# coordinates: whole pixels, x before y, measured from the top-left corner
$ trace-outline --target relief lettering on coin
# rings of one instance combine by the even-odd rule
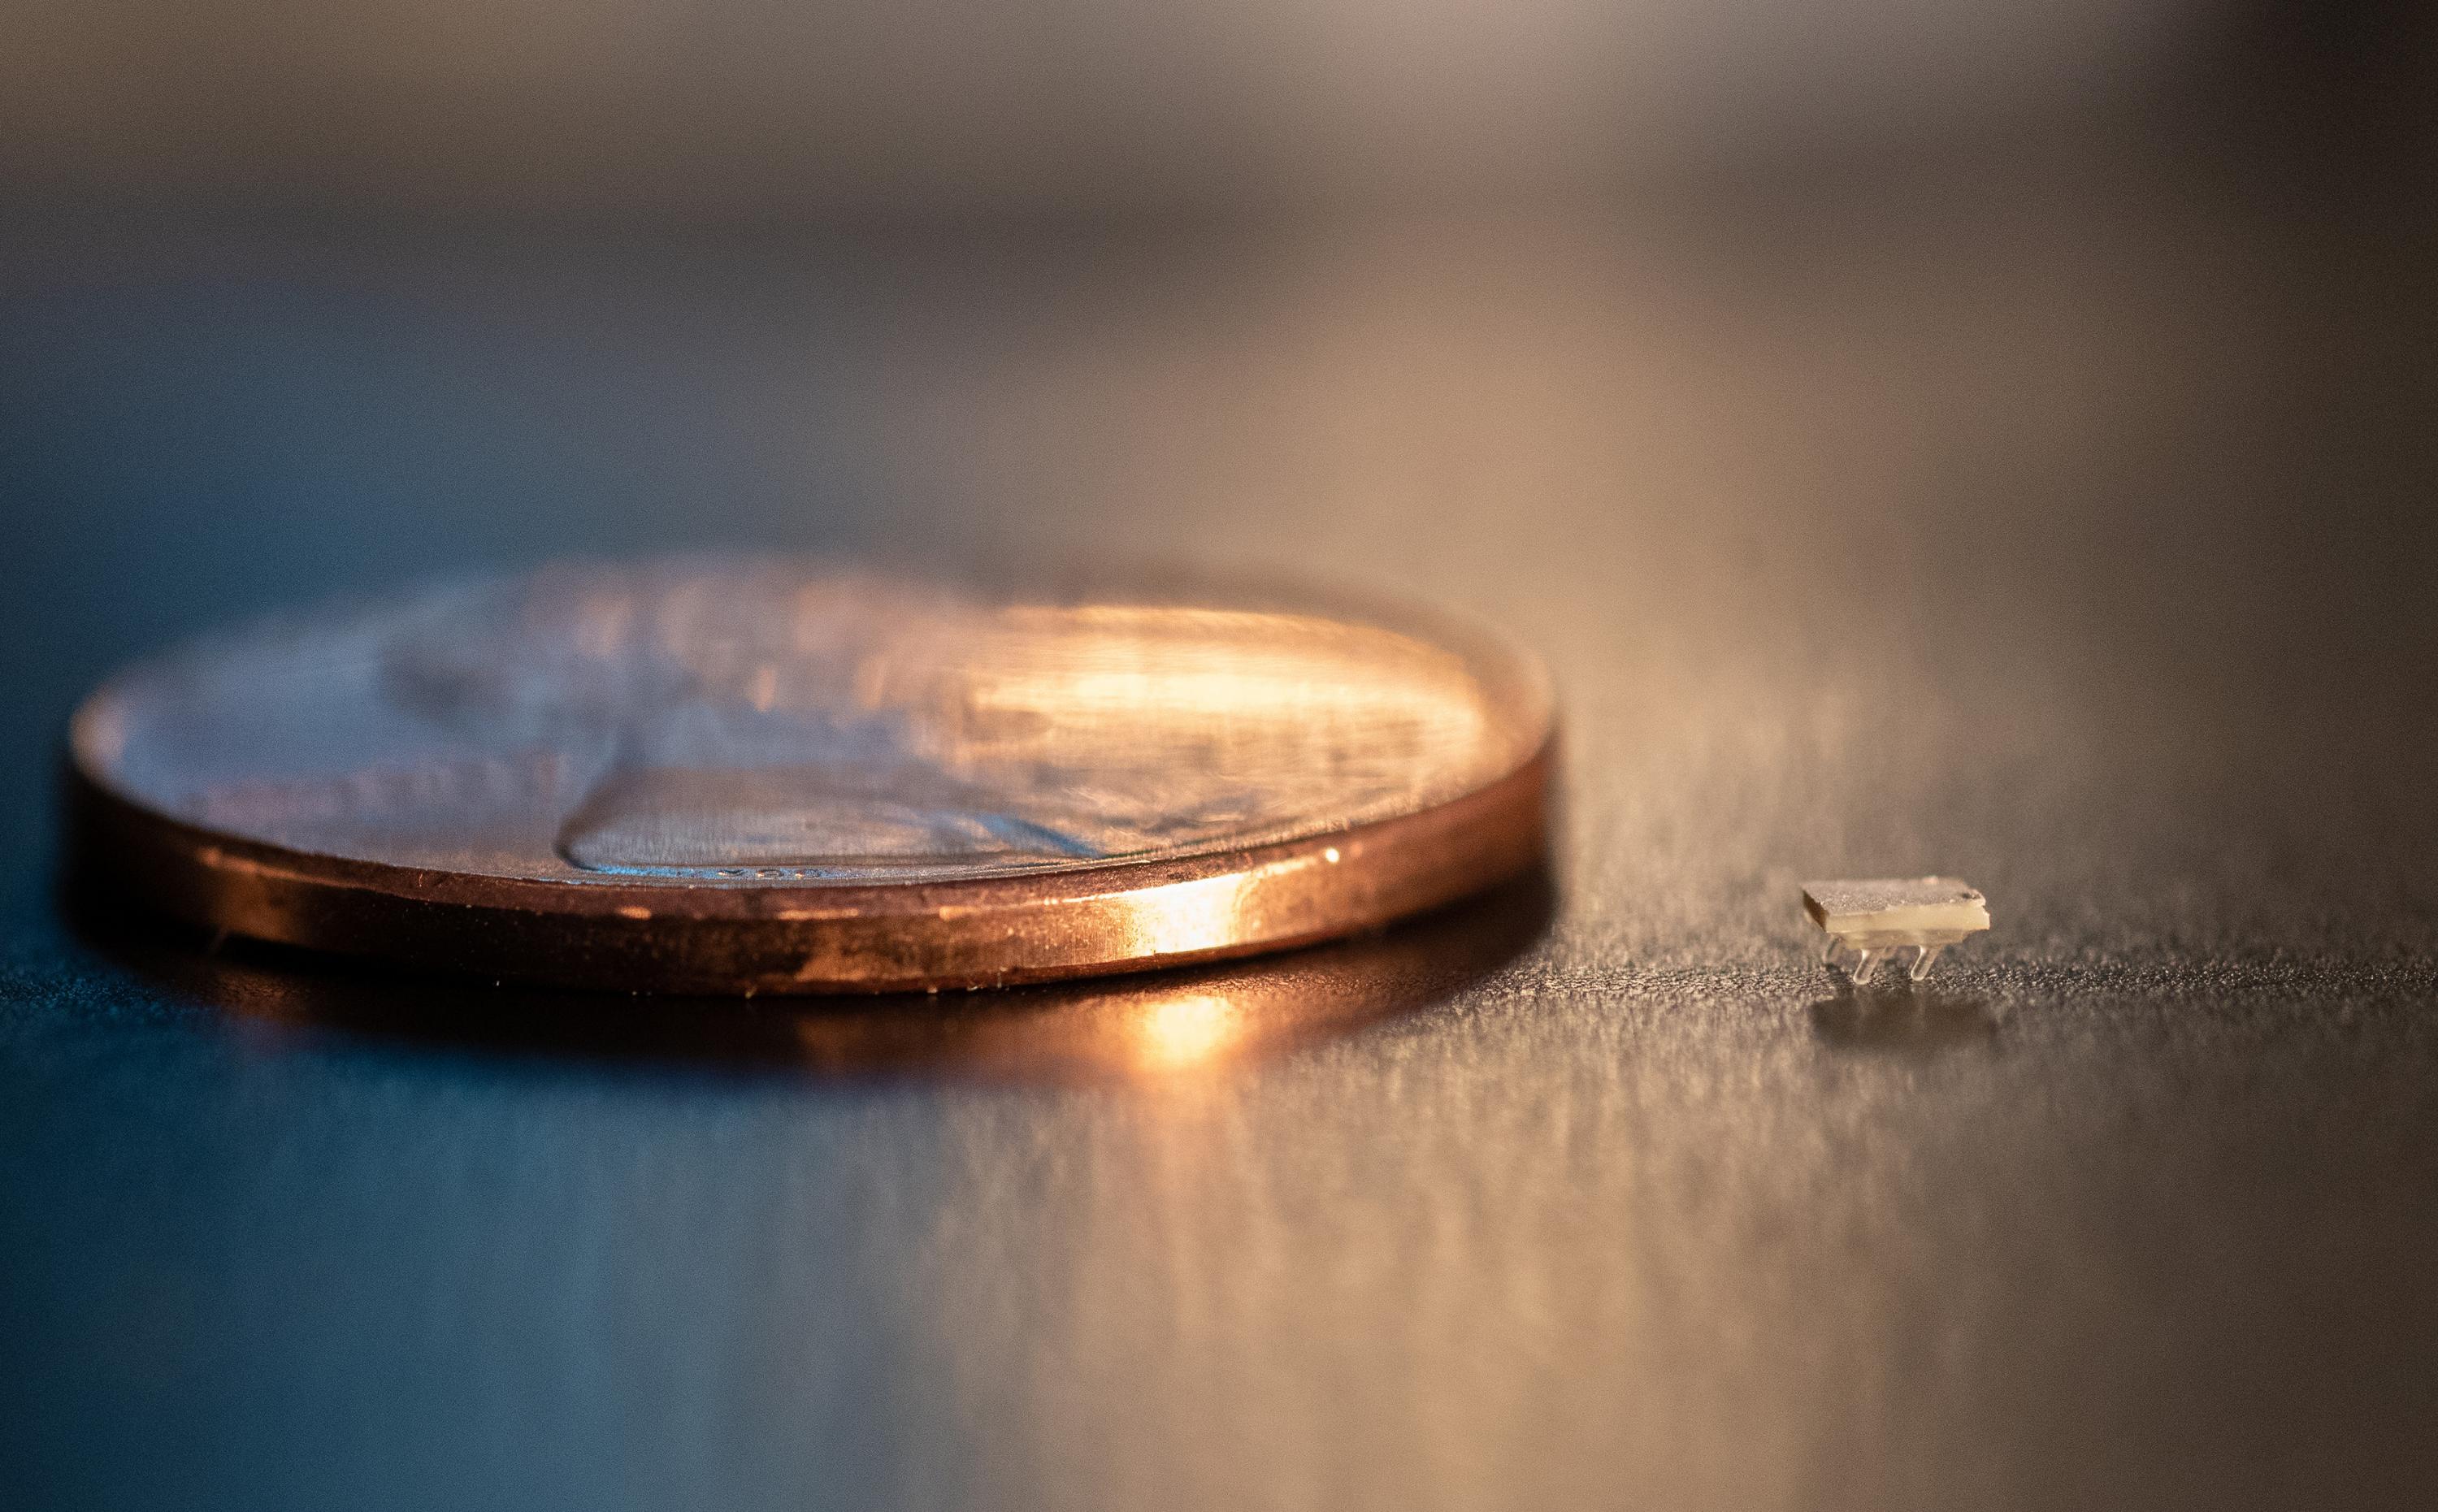
[[[567,569],[457,595],[406,619],[381,648],[377,677],[390,707],[491,750],[551,750],[588,777],[564,807],[556,850],[587,872],[730,880],[910,879],[1042,869],[1188,853],[1295,837],[1465,792],[1525,760],[1515,739],[1539,732],[1498,718],[1475,669],[1456,653],[1387,628],[1283,612],[1154,603],[1015,603],[788,562],[677,562]]]

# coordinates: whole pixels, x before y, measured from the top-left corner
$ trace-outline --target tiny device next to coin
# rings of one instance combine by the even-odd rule
[[[1240,595],[1129,591],[1028,595],[848,572],[788,559],[677,559],[628,566],[561,567],[254,626],[120,674],[85,701],[71,730],[81,872],[216,931],[438,968],[564,986],[695,993],[887,991],[1057,978],[1252,953],[1334,937],[1445,903],[1526,870],[1543,856],[1553,712],[1538,663],[1489,633],[1409,609],[1351,610]]]
[[[1940,951],[1972,934],[1991,927],[1984,895],[1959,880],[1934,876],[1917,879],[1814,881],[1804,885],[1804,905],[1809,916],[1828,934],[1823,959],[1835,966],[1844,951],[1854,954],[1849,975],[1857,984],[1869,983],[1882,959],[1898,949],[1911,948],[1914,953],[1908,975],[1917,982],[1926,977]]]

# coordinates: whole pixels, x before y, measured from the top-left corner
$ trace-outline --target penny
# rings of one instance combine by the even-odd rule
[[[564,566],[256,624],[119,674],[80,707],[71,731],[80,871],[100,885],[219,931],[432,968],[564,986],[696,993],[889,991],[1050,979],[1241,955],[1328,939],[1448,902],[1530,869],[1544,853],[1553,710],[1538,663],[1489,632],[1412,608],[1325,607],[1272,595],[1169,591],[1018,592],[854,572],[790,559],[673,559],[625,566]]]

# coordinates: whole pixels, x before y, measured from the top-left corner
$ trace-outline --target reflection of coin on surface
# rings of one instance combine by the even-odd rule
[[[1409,611],[1343,614],[1267,601],[1132,594],[1020,597],[833,573],[788,561],[673,561],[630,568],[556,569],[241,632],[121,675],[86,702],[73,730],[84,873],[217,930],[462,971],[571,985],[693,992],[872,990],[1049,978],[1234,955],[1323,939],[1435,905],[1520,872],[1541,856],[1552,714],[1538,666],[1493,638]]]

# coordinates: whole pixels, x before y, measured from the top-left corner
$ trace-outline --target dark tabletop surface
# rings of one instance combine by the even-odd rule
[[[26,1506],[2197,1506],[2438,1503],[2438,908],[2429,267],[2406,196],[2109,151],[2061,151],[1996,175],[1926,170],[1898,185],[1780,184],[1573,213],[1290,225],[707,236],[49,215],[10,222],[0,274],[0,1500]],[[831,1006],[554,998],[202,944],[60,890],[53,781],[67,711],[115,663],[233,617],[448,571],[693,546],[802,549],[913,563],[1178,562],[1413,592],[1490,615],[1548,658],[1564,694],[1566,800],[1548,878],[1371,940],[1254,965],[1091,989]],[[1981,886],[1998,922],[1918,992],[1851,996],[1814,960],[1802,879],[1939,870]]]

